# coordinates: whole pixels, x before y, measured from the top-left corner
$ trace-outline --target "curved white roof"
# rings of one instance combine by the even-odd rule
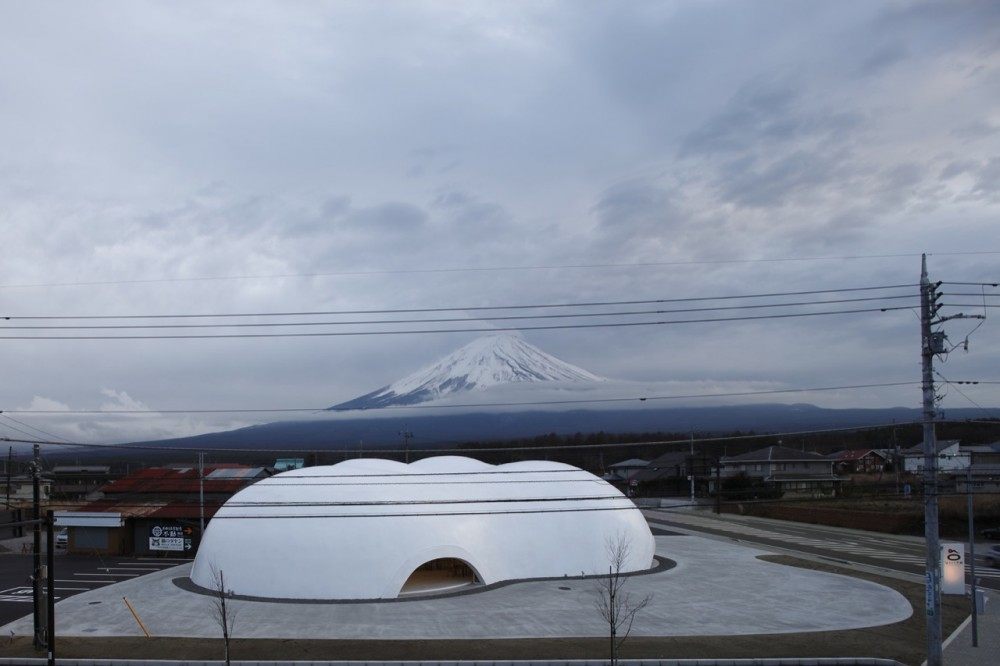
[[[291,470],[255,483],[233,496],[216,514],[206,530],[190,578],[202,587],[213,588],[212,568],[223,571],[227,588],[238,594],[275,598],[332,599],[396,598],[405,581],[422,564],[438,558],[457,558],[469,564],[484,584],[527,578],[591,575],[607,572],[609,564],[608,541],[626,539],[630,549],[623,571],[638,571],[652,566],[654,542],[646,521],[633,503],[612,486],[592,474],[566,464],[544,461],[527,461],[494,466],[470,458],[447,456],[424,459],[410,464],[381,459],[354,459],[334,465]]]

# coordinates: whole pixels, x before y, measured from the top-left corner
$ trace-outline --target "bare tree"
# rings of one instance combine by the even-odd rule
[[[230,666],[230,646],[237,613],[235,608],[230,603],[233,594],[232,590],[226,589],[223,571],[212,564],[211,569],[214,596],[212,602],[212,613],[213,617],[222,630],[223,636],[226,666]]]
[[[617,666],[619,649],[629,636],[636,614],[646,607],[652,599],[651,593],[639,598],[625,589],[628,579],[623,570],[629,558],[631,547],[628,537],[623,532],[614,537],[609,537],[606,542],[606,549],[609,560],[608,576],[598,579],[596,607],[601,616],[608,624],[610,636],[610,666]]]

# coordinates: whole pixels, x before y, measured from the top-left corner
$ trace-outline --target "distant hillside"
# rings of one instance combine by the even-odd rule
[[[904,408],[872,409],[826,409],[807,404],[742,406],[595,411],[477,413],[396,417],[379,417],[275,422],[229,431],[138,444],[184,448],[244,448],[278,452],[291,449],[357,449],[362,441],[364,449],[399,448],[401,443],[399,432],[405,428],[415,435],[409,444],[415,449],[441,448],[471,441],[487,442],[531,437],[550,433],[563,434],[603,432],[628,433],[651,432],[684,432],[719,433],[736,431],[775,432],[872,425],[920,420],[920,410]],[[980,418],[982,412],[972,409],[948,410],[950,419]],[[86,455],[91,458],[96,453],[91,450]]]

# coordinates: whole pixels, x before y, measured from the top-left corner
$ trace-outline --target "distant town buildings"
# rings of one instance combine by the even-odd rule
[[[200,522],[203,515],[207,522],[225,501],[241,489],[274,473],[271,468],[229,464],[204,465],[204,479],[200,478],[198,466],[180,465],[145,468],[106,484],[99,489],[102,497],[72,510],[56,512],[57,526],[68,528],[68,552],[119,554],[192,553],[200,537]]]

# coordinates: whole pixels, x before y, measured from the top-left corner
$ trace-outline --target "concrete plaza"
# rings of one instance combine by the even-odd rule
[[[694,536],[656,536],[657,554],[676,561],[676,567],[630,578],[626,588],[637,597],[653,594],[651,603],[636,617],[633,636],[692,636],[766,634],[840,630],[890,624],[908,618],[913,611],[907,599],[892,589],[860,579],[775,564],[756,559],[766,551]],[[234,636],[242,638],[408,639],[539,638],[605,636],[608,629],[595,608],[597,583],[593,580],[569,579],[517,583],[456,596],[358,603],[298,603],[231,600],[237,615]],[[56,604],[57,636],[142,636],[141,630],[121,598],[127,597],[153,636],[218,637],[220,630],[212,618],[210,597],[179,588],[173,581],[188,574],[190,563],[74,596]],[[30,616],[1,628],[4,634],[31,635]]]

